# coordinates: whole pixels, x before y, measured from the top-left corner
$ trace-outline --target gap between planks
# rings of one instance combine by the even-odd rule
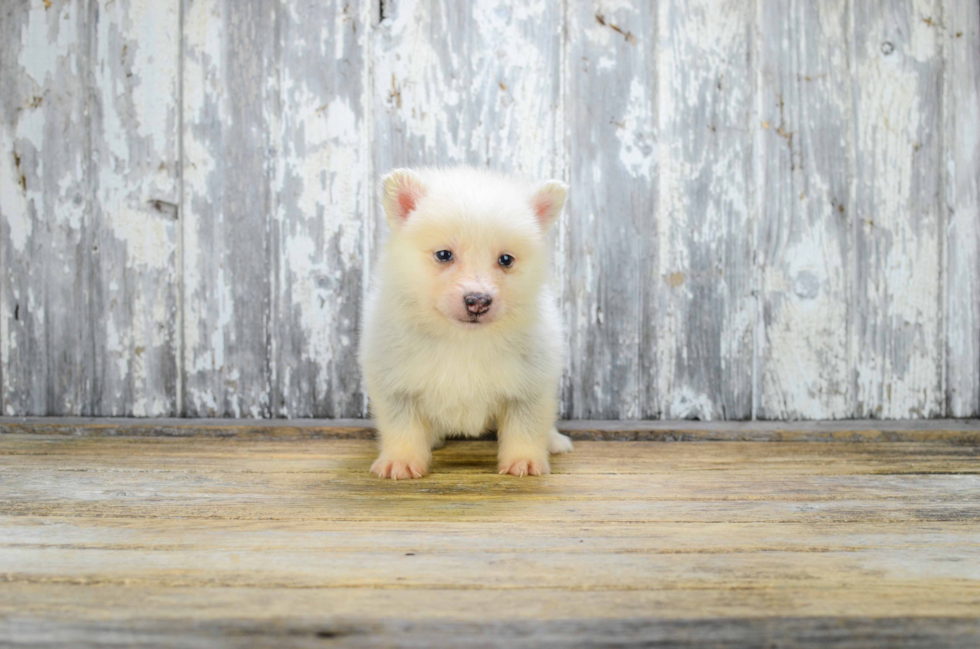
[[[837,442],[936,442],[955,444],[980,444],[980,419],[940,419],[936,420],[852,420],[785,422],[766,421],[720,422],[684,421],[615,421],[565,420],[557,422],[557,428],[575,440],[608,441],[660,441]],[[375,429],[372,419],[216,419],[148,418],[25,417],[0,417],[0,434],[33,434],[87,436],[215,437],[251,436],[314,439],[374,439]],[[492,432],[482,439],[493,439]]]

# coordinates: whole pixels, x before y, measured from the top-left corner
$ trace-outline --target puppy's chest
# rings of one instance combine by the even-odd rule
[[[505,349],[463,345],[437,345],[427,349],[421,347],[415,350],[403,376],[408,390],[414,395],[432,423],[447,432],[477,435],[492,424],[504,402],[520,392],[525,371],[519,357]]]
[[[520,383],[524,370],[518,356],[505,350],[480,346],[452,345],[437,345],[427,349],[419,349],[412,364],[416,373],[414,379],[416,390],[438,397],[480,400],[502,398],[518,391],[516,384]]]

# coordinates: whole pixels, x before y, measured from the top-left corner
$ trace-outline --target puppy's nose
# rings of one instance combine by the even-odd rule
[[[464,296],[464,302],[469,313],[475,315],[480,315],[488,311],[492,302],[492,298],[488,294],[480,293],[470,293]]]

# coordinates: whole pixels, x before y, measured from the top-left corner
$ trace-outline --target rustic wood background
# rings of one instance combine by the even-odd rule
[[[980,415],[980,8],[975,0],[635,0],[631,1],[377,0],[2,0],[0,12],[0,380],[3,414],[277,417],[360,417],[368,410],[354,358],[359,306],[384,227],[373,192],[377,175],[392,166],[465,162],[570,182],[569,204],[553,240],[570,342],[561,413],[566,417],[743,419],[963,417]]]

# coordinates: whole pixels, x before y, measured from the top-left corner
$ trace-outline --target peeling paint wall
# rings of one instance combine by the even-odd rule
[[[25,0],[0,7],[0,414],[355,418],[367,414],[367,401],[356,366],[357,324],[374,254],[386,231],[375,197],[376,177],[393,166],[466,162],[540,178],[559,177],[571,184],[567,210],[553,235],[554,263],[568,335],[567,370],[561,386],[562,416],[578,418],[792,419],[957,417],[980,416],[980,6],[967,0],[603,0],[599,1],[409,0]]]

